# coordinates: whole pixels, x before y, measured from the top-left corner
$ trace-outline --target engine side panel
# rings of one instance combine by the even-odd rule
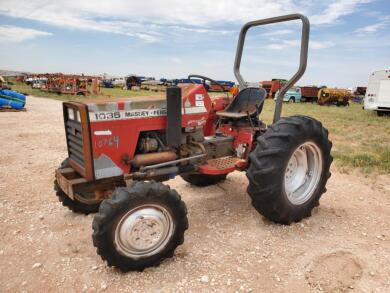
[[[88,107],[91,133],[91,141],[93,153],[93,158],[95,174],[95,179],[106,178],[119,175],[130,172],[130,167],[123,158],[132,159],[135,155],[138,139],[141,132],[159,130],[165,130],[167,123],[166,97],[154,98],[141,97],[120,100],[113,102],[105,102],[87,103]],[[182,128],[205,127],[209,114],[212,110],[212,106],[210,98],[202,85],[189,84],[187,85],[181,85],[182,91]]]

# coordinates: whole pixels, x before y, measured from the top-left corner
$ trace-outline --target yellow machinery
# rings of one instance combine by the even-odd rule
[[[339,106],[341,105],[345,106],[349,105],[349,100],[350,100],[352,96],[350,91],[345,89],[327,88],[323,88],[319,90],[318,95],[318,104],[322,105],[329,104],[335,104]]]

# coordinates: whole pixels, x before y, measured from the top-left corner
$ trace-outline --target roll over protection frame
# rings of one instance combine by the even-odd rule
[[[306,70],[308,54],[308,49],[310,29],[310,25],[309,21],[307,17],[301,14],[290,14],[287,15],[252,21],[245,24],[241,29],[237,46],[235,59],[234,66],[234,73],[237,80],[241,89],[247,88],[247,86],[240,72],[240,67],[245,39],[247,31],[252,27],[295,20],[301,20],[302,22],[301,46],[300,51],[300,60],[299,67],[297,71],[293,76],[282,88],[277,95],[274,116],[273,121],[274,123],[280,119],[282,108],[283,101],[283,97],[288,90],[299,80]]]

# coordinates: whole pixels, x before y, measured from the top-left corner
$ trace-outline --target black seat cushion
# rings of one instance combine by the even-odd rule
[[[262,88],[246,88],[241,90],[233,100],[227,107],[225,110],[217,112],[217,115],[228,118],[241,118],[254,115],[259,112],[260,107],[264,101],[268,93]]]

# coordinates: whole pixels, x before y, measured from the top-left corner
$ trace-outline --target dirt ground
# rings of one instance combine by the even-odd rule
[[[244,173],[235,172],[222,184],[205,188],[192,187],[179,178],[167,182],[181,194],[188,207],[190,228],[186,231],[185,243],[177,249],[174,257],[165,261],[158,267],[147,269],[143,272],[122,273],[116,269],[108,268],[96,253],[91,240],[91,224],[93,217],[73,214],[58,202],[52,188],[54,170],[66,156],[66,150],[62,117],[61,101],[28,97],[28,112],[12,113],[0,113],[0,292],[166,292],[207,292],[211,291],[228,292],[311,292],[319,291],[390,292],[390,176],[370,177],[342,174],[333,169],[333,175],[328,184],[328,191],[323,197],[320,205],[311,218],[289,226],[276,225],[266,220],[252,208],[246,192],[247,181]]]

